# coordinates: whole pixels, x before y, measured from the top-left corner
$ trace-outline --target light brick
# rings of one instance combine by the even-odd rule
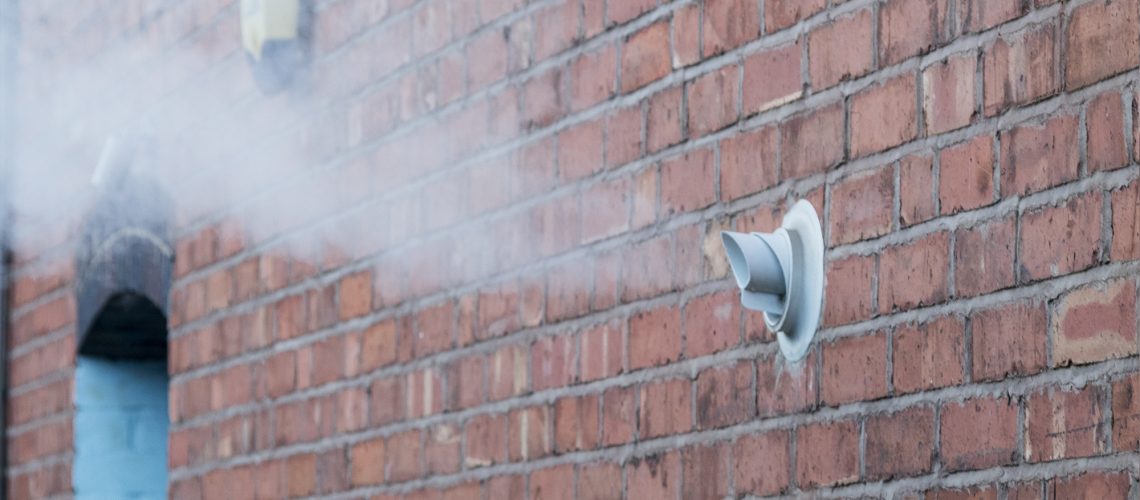
[[[1057,304],[1052,322],[1053,366],[1094,363],[1105,360],[1125,357],[1136,354],[1138,346],[1136,308],[1136,286],[1132,280],[1122,279],[1086,286],[1066,294]]]

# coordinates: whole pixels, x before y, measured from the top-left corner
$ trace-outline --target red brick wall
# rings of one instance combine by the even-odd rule
[[[161,136],[192,135],[189,160],[167,152],[180,208],[170,326],[171,496],[225,498],[300,496],[398,498],[696,498],[785,495],[1019,498],[1138,498],[1140,494],[1140,179],[1140,96],[1140,3],[1136,0],[711,0],[687,3],[646,0],[318,0],[311,76],[288,93],[265,98],[253,87],[239,49],[236,2],[153,1],[61,8],[22,1],[22,117],[28,140],[61,146],[21,158],[24,167],[61,169],[58,193],[81,193],[111,119],[56,138],[71,103],[51,92],[76,87],[67,63],[114,61],[140,73],[94,70],[122,122],[149,112]],[[70,492],[74,296],[70,210],[62,210],[16,243],[10,308],[9,489],[17,499]],[[720,230],[771,230],[791,201],[803,197],[820,211],[828,249],[823,325],[805,362],[788,366],[758,315],[741,310],[718,239]],[[38,96],[62,112],[44,118]]]

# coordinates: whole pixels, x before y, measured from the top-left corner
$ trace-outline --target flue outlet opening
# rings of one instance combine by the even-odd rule
[[[754,233],[722,232],[722,239],[734,278],[741,291],[741,303],[747,309],[763,312],[765,325],[776,334],[782,352],[789,361],[797,361],[805,356],[818,327],[822,304],[823,282],[823,241],[820,223],[814,207],[807,201],[801,200],[794,204],[779,228],[771,233]]]

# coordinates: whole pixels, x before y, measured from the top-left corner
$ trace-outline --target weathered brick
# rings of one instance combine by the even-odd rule
[[[802,57],[803,48],[798,38],[795,42],[774,48],[760,51],[746,56],[743,62],[743,109],[745,114],[753,114],[777,107],[800,98],[803,94]]]
[[[1112,386],[1112,440],[1113,448],[1118,451],[1136,450],[1140,449],[1140,372],[1114,382]]]
[[[688,130],[690,138],[698,138],[721,129],[735,122],[739,116],[738,105],[740,70],[739,66],[729,65],[701,76],[690,82],[686,86],[688,105]]]
[[[816,406],[819,392],[816,382],[816,361],[818,354],[814,351],[809,351],[808,355],[797,363],[787,363],[779,355],[757,360],[757,374],[756,385],[758,414],[762,417],[766,417],[800,412]]]
[[[669,363],[679,359],[682,347],[681,336],[681,320],[679,311],[675,308],[667,306],[637,313],[630,318],[629,327],[629,344],[630,368],[634,370]]]
[[[1136,0],[1093,1],[1074,9],[1066,26],[1065,63],[1065,80],[1067,89],[1080,88],[1102,79],[1135,67],[1140,63],[1140,9]]]
[[[711,149],[701,149],[688,152],[680,156],[663,161],[661,168],[660,188],[662,209],[665,215],[687,212],[705,207],[715,202],[716,192],[714,169],[714,155]]]
[[[826,6],[826,0],[765,0],[765,32],[772,32],[784,29],[823,10]]]
[[[915,55],[927,52],[939,42],[940,26],[946,23],[946,2],[942,0],[890,0],[882,5],[879,10],[879,56],[881,65],[893,65]]]
[[[1074,476],[1051,479],[1047,485],[1048,498],[1125,498],[1130,488],[1130,482],[1128,474],[1124,472],[1087,472]]]
[[[552,430],[552,413],[550,407],[545,405],[530,407],[511,411],[509,415],[509,431],[507,436],[508,456],[512,461],[525,461],[537,459],[550,455],[553,451]]]
[[[923,70],[922,76],[923,94],[923,109],[927,135],[943,133],[969,125],[976,113],[975,94],[975,79],[977,68],[977,57],[975,53],[970,52],[950,57]]]
[[[464,463],[467,468],[482,467],[504,462],[507,454],[507,418],[503,415],[478,415],[468,421],[465,428],[466,440]]]
[[[1112,232],[1112,240],[1110,252],[1112,261],[1120,261],[1140,259],[1140,182],[1133,182],[1130,186],[1111,193],[1111,202],[1112,218],[1111,222]]]
[[[830,197],[831,201],[828,222],[829,244],[833,246],[881,236],[889,232],[893,223],[894,169],[889,167],[881,167],[861,172],[833,183]]]
[[[1088,103],[1086,111],[1087,165],[1090,172],[1120,168],[1128,164],[1128,153],[1125,141],[1123,101],[1119,92],[1111,91],[1098,96]]]
[[[948,147],[938,153],[941,164],[938,177],[938,198],[943,214],[952,214],[984,206],[994,202],[994,158],[993,137],[980,136],[960,144]]]
[[[945,232],[938,232],[914,241],[885,249],[880,253],[878,297],[879,313],[885,313],[935,304],[943,301],[948,297],[949,273],[949,234]]]
[[[894,413],[869,417],[865,424],[866,441],[865,456],[865,473],[868,480],[888,480],[898,477],[907,477],[927,473],[932,469],[934,460],[935,425],[933,408],[925,407],[913,407]]]
[[[917,137],[918,129],[916,95],[916,82],[913,74],[906,73],[856,94],[851,101],[850,151],[853,158],[882,151],[907,142]]]
[[[720,141],[720,193],[723,200],[731,200],[757,193],[775,185],[778,181],[778,135],[775,127],[766,127],[755,131],[734,136]]]
[[[1101,193],[1095,192],[1076,196],[1056,207],[1046,207],[1022,214],[1019,239],[1020,280],[1025,282],[1063,275],[1089,268],[1097,263],[1101,254],[1100,235],[1102,206]]]
[[[575,344],[569,335],[557,335],[538,339],[532,346],[531,354],[533,385],[535,391],[568,386],[576,379],[577,375]]]
[[[682,7],[674,12],[672,21],[673,37],[673,65],[674,69],[694,64],[701,60],[702,29],[702,4],[690,4]]]
[[[1051,331],[1053,366],[1090,363],[1135,355],[1139,346],[1136,312],[1136,284],[1131,280],[1122,279],[1081,287],[1063,296],[1056,305]]]
[[[753,366],[751,362],[739,362],[733,365],[706,369],[698,375],[696,388],[697,426],[701,429],[717,428],[742,422],[754,417],[756,413],[756,400],[751,396],[753,392]]]
[[[1022,302],[997,307],[978,312],[971,316],[972,334],[971,350],[973,361],[972,375],[974,380],[998,380],[1011,376],[1031,375],[1045,368],[1047,335],[1046,328],[1046,315],[1043,304]]]
[[[804,425],[796,430],[796,482],[802,487],[822,487],[848,484],[856,481],[859,476],[859,424],[853,420]]]
[[[638,408],[635,402],[635,389],[631,387],[621,387],[607,390],[603,393],[602,428],[602,438],[604,446],[610,446],[629,442],[634,438],[638,423]]]
[[[635,33],[628,38],[621,50],[621,93],[629,93],[665,76],[670,72],[672,66],[670,57],[669,22],[658,22]]]
[[[1026,2],[1019,0],[964,0],[958,3],[957,19],[962,31],[967,32],[983,31],[1019,17],[1024,14],[1027,6]]]
[[[1016,227],[1014,217],[1010,217],[994,220],[974,227],[957,230],[955,234],[955,291],[960,296],[975,296],[1014,286],[1014,248]]]
[[[839,163],[844,157],[845,118],[842,102],[819,107],[809,112],[791,117],[780,124],[781,179],[796,179],[823,172]]]
[[[622,24],[635,18],[652,9],[655,4],[655,0],[630,0],[621,2],[606,2],[606,17],[612,24]]]
[[[660,91],[649,98],[646,125],[646,147],[649,154],[673,145],[681,141],[683,137],[682,119],[683,113],[683,92],[682,87],[678,86]]]
[[[682,472],[683,476],[681,498],[723,498],[727,496],[729,491],[730,457],[730,446],[726,443],[718,443],[713,445],[696,445],[683,449],[681,453],[682,461]]]
[[[579,346],[579,360],[582,381],[591,381],[614,376],[622,372],[624,367],[625,335],[623,326],[615,321],[612,321],[585,329],[580,335]]]
[[[622,475],[620,467],[616,464],[604,463],[593,463],[579,466],[577,488],[579,500],[604,500],[612,498],[615,493],[622,489]]]
[[[1030,27],[1013,34],[1001,37],[984,49],[983,62],[984,86],[984,108],[986,116],[992,116],[1012,106],[1028,104],[1055,93],[1061,88],[1057,76],[1057,63],[1054,56],[1054,49],[1056,42],[1056,28],[1053,22]]]
[[[739,300],[736,292],[720,292],[692,299],[684,306],[683,331],[685,338],[685,356],[691,358],[706,355],[737,345],[740,341],[740,317]]]
[[[928,220],[936,215],[934,185],[933,181],[934,175],[933,160],[931,156],[923,155],[910,155],[899,161],[899,201],[900,205],[899,222],[901,226],[908,226]]]
[[[1078,177],[1080,158],[1078,139],[1078,116],[1064,115],[1050,119],[1042,125],[1024,125],[1001,133],[1001,142],[1002,194],[1006,196],[1017,194],[1027,194],[1074,180]]]
[[[759,35],[759,3],[749,0],[710,0],[704,3],[704,20],[702,32],[702,47],[704,56],[709,57],[736,48],[753,39]]]
[[[1017,437],[1018,407],[1017,401],[1006,398],[981,397],[943,405],[940,419],[941,457],[945,470],[951,471],[972,470],[1011,464],[1015,462],[1018,454]]]
[[[560,453],[571,451],[592,449],[598,445],[600,433],[599,428],[599,408],[600,399],[596,394],[578,397],[566,397],[555,401],[554,414],[555,450]]]
[[[874,256],[854,256],[841,260],[828,262],[825,274],[827,281],[825,291],[825,307],[823,315],[824,324],[830,326],[850,323],[869,318],[873,315],[872,279],[875,271]]]
[[[1026,422],[1024,456],[1027,461],[1036,462],[1078,457],[1086,457],[1104,453],[1107,447],[1107,420],[1101,413],[1103,396],[1099,387],[1087,386],[1080,390],[1066,390],[1058,388],[1048,388],[1029,395],[1025,411]]]
[[[629,498],[678,498],[682,474],[679,456],[677,452],[669,452],[636,458],[626,464],[626,492]]]
[[[690,431],[693,425],[691,411],[691,382],[686,379],[672,379],[674,380],[656,381],[643,385],[639,391],[639,435],[643,438],[660,437]]]
[[[741,437],[733,444],[732,453],[734,468],[733,481],[738,493],[748,493],[761,496],[774,495],[784,492],[789,487],[791,463],[789,448],[790,439],[787,431],[780,430],[761,433],[750,433]]]
[[[809,68],[810,81],[813,89],[818,91],[833,86],[842,81],[861,76],[872,69],[873,61],[873,33],[871,10],[865,9],[837,19],[810,32],[808,36]],[[802,3],[796,0],[791,0],[780,4]],[[768,16],[770,12],[766,9],[764,14]]]

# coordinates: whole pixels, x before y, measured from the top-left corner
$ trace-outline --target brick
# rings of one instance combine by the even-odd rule
[[[621,93],[629,93],[665,76],[671,71],[669,23],[662,21],[642,29],[629,37],[621,51]]]
[[[859,427],[858,422],[851,420],[804,425],[796,431],[796,482],[802,487],[819,487],[836,486],[855,482],[859,476]]]
[[[770,33],[784,29],[823,10],[826,6],[826,0],[765,0],[764,10],[765,26],[765,32]]]
[[[452,362],[447,368],[448,398],[448,407],[455,409],[469,408],[481,404],[485,401],[484,386],[485,358],[481,356],[468,356]]]
[[[719,443],[714,445],[699,445],[686,448],[682,451],[682,472],[683,476],[681,498],[723,498],[728,495],[730,466],[730,449],[727,443]]]
[[[494,352],[488,360],[488,387],[490,400],[495,401],[522,394],[530,388],[528,349],[524,346],[517,345],[506,347]]]
[[[926,53],[940,41],[938,27],[946,22],[945,2],[930,0],[892,0],[883,4],[879,10],[879,56],[881,66],[893,65],[918,54]]]
[[[389,437],[386,447],[393,450],[400,450],[400,453],[386,453],[386,468],[388,472],[388,482],[403,482],[420,477],[422,473],[420,456],[422,451],[422,438],[420,430],[412,430],[399,433]]]
[[[761,433],[750,433],[739,437],[732,447],[732,461],[734,465],[733,482],[738,494],[745,493],[761,496],[775,495],[785,492],[789,486],[791,462],[789,447],[790,439],[787,431],[780,430]]]
[[[685,355],[688,359],[714,353],[740,344],[740,312],[738,294],[734,292],[721,292],[692,299],[684,306],[683,331],[685,338]]]
[[[715,202],[716,194],[715,178],[713,174],[715,166],[713,152],[709,149],[702,149],[688,152],[681,156],[664,161],[661,166],[661,203],[664,214],[681,213],[703,208]]]
[[[639,389],[639,428],[641,439],[652,438],[686,432],[692,429],[691,400],[691,381],[684,379],[674,379],[670,380],[649,382]]]
[[[607,2],[606,17],[611,24],[622,24],[633,19],[652,9],[655,4],[655,0],[630,0],[621,2]]]
[[[775,185],[778,181],[778,139],[777,130],[773,127],[766,127],[755,131],[731,137],[720,141],[720,191],[722,199],[731,200],[761,192]]]
[[[420,357],[446,350],[454,346],[454,308],[452,302],[447,301],[423,309],[416,313],[415,320],[415,328],[413,339],[415,355]]]
[[[1120,168],[1128,164],[1128,155],[1124,132],[1124,117],[1123,102],[1119,93],[1114,91],[1101,94],[1088,103],[1086,111],[1087,165],[1090,172]]]
[[[948,403],[943,406],[940,420],[941,454],[944,470],[951,471],[976,470],[1015,463],[1018,454],[1017,437],[1018,406],[1016,401],[984,397],[970,399],[957,403]]]
[[[365,271],[346,276],[340,280],[339,288],[339,312],[341,320],[358,317],[371,311],[371,302],[373,294],[372,287],[373,278],[371,272]]]
[[[993,116],[1012,106],[1029,104],[1057,92],[1061,86],[1057,76],[1057,63],[1054,56],[1054,49],[1056,42],[1056,29],[1054,24],[1048,23],[1027,28],[1016,33],[998,38],[993,44],[985,48],[983,56],[984,92],[984,110],[986,116]]]
[[[894,413],[869,417],[865,423],[866,444],[865,449],[865,473],[868,480],[890,480],[895,478],[916,476],[930,472],[934,464],[935,422],[933,409],[926,407],[913,407]]]
[[[531,371],[533,379],[533,388],[537,391],[568,386],[575,380],[577,375],[575,345],[572,338],[568,335],[547,336],[536,340],[531,349]]]
[[[638,313],[629,319],[629,343],[630,369],[637,369],[669,363],[679,359],[681,352],[681,323],[679,311],[672,307],[663,307]]]
[[[525,475],[513,475],[505,476],[502,475],[498,476],[493,476],[488,479],[486,489],[488,498],[524,498],[527,493]]]
[[[1022,302],[997,307],[978,312],[971,316],[972,336],[973,379],[977,381],[986,380],[999,380],[1012,376],[1031,375],[1044,369],[1046,364],[1046,315],[1044,305]]]
[[[830,196],[831,202],[828,223],[829,245],[834,246],[877,237],[889,232],[893,223],[894,169],[889,167],[880,167],[871,170],[863,171],[833,183]]]
[[[599,49],[581,55],[571,63],[571,83],[569,103],[572,111],[578,111],[583,110],[606,100],[614,95],[616,84],[617,56],[615,48],[611,45],[607,45]]]
[[[676,452],[670,452],[635,458],[626,464],[626,492],[629,498],[679,498],[681,475],[681,466],[679,457]]]
[[[1140,183],[1134,182],[1129,186],[1111,193],[1112,227],[1112,240],[1110,252],[1112,261],[1120,261],[1140,259]]]
[[[927,135],[943,133],[969,125],[976,113],[975,82],[977,67],[977,55],[971,52],[949,57],[924,69],[922,74],[923,96],[923,108]]]
[[[616,110],[606,118],[606,124],[605,163],[607,168],[614,168],[634,161],[643,154],[643,125],[644,119],[641,107],[632,106]]]
[[[899,161],[899,178],[900,226],[908,226],[928,220],[936,215],[934,199],[933,181],[934,173],[932,157],[924,155],[910,155]]]
[[[575,472],[572,463],[538,470],[530,474],[529,498],[537,500],[574,500],[574,490]]]
[[[556,401],[554,411],[555,450],[561,454],[568,451],[587,450],[592,449],[598,445],[600,432],[599,425],[599,405],[600,399],[596,394],[578,397],[566,397]]]
[[[660,91],[649,98],[646,126],[646,145],[648,153],[656,152],[680,142],[683,138],[682,117],[684,112],[682,88],[678,86]]]
[[[1100,389],[1093,386],[1087,386],[1080,390],[1065,390],[1058,388],[1048,388],[1029,395],[1025,411],[1026,424],[1024,457],[1027,461],[1038,462],[1069,458],[1094,456],[1107,451],[1107,418],[1101,414],[1103,396]]]
[[[673,65],[674,69],[691,65],[701,60],[701,45],[702,41],[701,24],[701,16],[702,6],[698,4],[690,4],[682,7],[675,11],[673,17]]]
[[[821,385],[821,402],[826,405],[835,406],[847,403],[876,399],[886,396],[888,387],[887,372],[887,347],[886,336],[880,333],[858,337],[842,338],[833,342],[821,344],[822,360]]]
[[[588,328],[580,334],[579,349],[579,358],[582,381],[590,381],[615,376],[623,371],[624,363],[625,339],[624,329],[616,320]]]
[[[565,68],[558,67],[544,72],[525,82],[522,87],[522,117],[522,127],[527,129],[547,127],[565,115],[565,105],[563,92],[565,73]]]
[[[872,280],[875,270],[874,256],[853,256],[845,259],[828,262],[825,274],[827,281],[825,289],[825,307],[823,315],[823,323],[827,326],[847,324],[871,318],[873,313],[872,290]]]
[[[1002,194],[1006,196],[1017,194],[1026,194],[1072,181],[1078,177],[1080,158],[1078,139],[1078,116],[1065,115],[1052,118],[1041,125],[1025,125],[1001,133]]]
[[[815,351],[809,351],[808,355],[801,361],[794,363],[787,363],[779,355],[757,360],[757,377],[756,384],[758,413],[761,418],[800,412],[816,406],[818,395],[818,387],[816,383],[816,363],[817,355]]]
[[[1134,281],[1121,279],[1082,287],[1064,295],[1056,305],[1051,331],[1053,366],[1062,366],[1091,363],[1135,355],[1140,341],[1137,336],[1136,297],[1136,287]]]
[[[1065,80],[1067,89],[1076,89],[1135,67],[1140,63],[1140,9],[1136,0],[1094,1],[1074,9],[1066,26],[1065,63]]]
[[[477,415],[467,422],[465,427],[466,441],[464,463],[467,468],[473,468],[487,466],[506,461],[507,439],[507,418],[503,415]]]
[[[941,488],[929,490],[926,494],[925,498],[932,500],[998,500],[998,489],[991,485],[981,485],[961,488]]]
[[[538,459],[549,455],[553,452],[552,431],[552,412],[548,406],[535,406],[511,411],[509,415],[508,450],[508,457],[513,461],[525,461]]]
[[[697,138],[722,129],[738,120],[739,115],[738,108],[738,100],[740,80],[740,66],[729,65],[698,77],[686,85],[688,104],[688,130],[690,138]]]
[[[578,499],[583,500],[605,500],[613,498],[614,494],[622,489],[622,472],[618,465],[606,463],[595,463],[580,466],[578,473]]]
[[[963,32],[969,32],[984,31],[1021,16],[1025,13],[1026,3],[1020,0],[966,0],[958,3],[957,20]]]
[[[958,295],[966,297],[975,296],[1014,286],[1014,250],[1016,226],[1013,216],[1002,219],[992,220],[981,225],[969,228],[958,229],[955,234],[955,290]]]
[[[377,438],[352,445],[350,452],[351,474],[351,482],[352,486],[376,485],[384,482],[385,446],[384,438]]]
[[[1130,482],[1129,475],[1125,472],[1086,472],[1075,476],[1051,479],[1047,485],[1048,498],[1125,498],[1130,490]]]
[[[536,60],[545,60],[578,42],[577,36],[579,29],[579,3],[575,1],[563,0],[535,13],[534,18],[535,31],[534,46]]]
[[[1112,438],[1113,448],[1118,451],[1136,450],[1140,449],[1140,374],[1134,374],[1128,377],[1115,381],[1112,385]]]
[[[880,253],[878,303],[880,314],[910,309],[940,303],[948,297],[949,271],[949,235],[945,232],[938,232],[908,243],[887,248]]]
[[[882,151],[907,142],[917,137],[916,84],[913,74],[904,74],[856,94],[851,101],[851,142],[850,147],[852,157],[858,157]]]
[[[1100,192],[1094,192],[1074,197],[1057,207],[1046,207],[1033,211],[1023,213],[1019,236],[1020,280],[1025,282],[1063,275],[1089,268],[1099,261],[1101,251],[1100,236],[1102,205]]]
[[[580,243],[589,244],[623,233],[629,229],[631,186],[628,178],[619,178],[594,185],[581,192],[581,220]],[[585,286],[575,280],[570,280],[570,288],[579,289]]]
[[[760,15],[758,2],[750,0],[710,0],[704,3],[704,20],[702,32],[702,47],[704,57],[710,57],[738,47],[758,36],[760,31],[759,27]]]
[[[1007,500],[1045,500],[1044,495],[1044,490],[1042,481],[1038,480],[1033,481],[1011,484],[1006,485],[1006,495]]]
[[[833,21],[813,31],[808,35],[809,53],[809,74],[812,88],[818,91],[832,86],[843,81],[861,76],[872,69],[873,61],[872,44],[873,34],[871,14],[869,10],[863,10]]]
[[[739,362],[729,366],[709,368],[698,374],[696,390],[697,424],[699,429],[717,428],[735,424],[751,419],[756,415],[756,399],[751,396],[753,392],[753,366],[751,362]]]
[[[802,56],[803,48],[798,38],[795,42],[770,49],[762,50],[746,56],[743,62],[743,74],[742,105],[745,114],[752,114],[768,110],[796,100],[803,96]]]
[[[819,107],[808,112],[791,117],[780,124],[781,179],[796,179],[824,172],[844,160],[845,126],[843,105],[841,102]]]
[[[610,446],[630,442],[634,437],[638,421],[638,408],[635,402],[635,389],[631,387],[622,387],[606,390],[603,395],[602,426],[602,438],[604,446]]]
[[[623,285],[621,295],[622,300],[626,302],[652,297],[672,290],[673,258],[673,242],[668,236],[660,236],[628,246],[623,253]]]
[[[564,182],[575,181],[589,176],[601,170],[603,166],[604,136],[604,122],[600,120],[594,120],[573,126],[558,134],[558,151],[557,158],[560,176]]]

